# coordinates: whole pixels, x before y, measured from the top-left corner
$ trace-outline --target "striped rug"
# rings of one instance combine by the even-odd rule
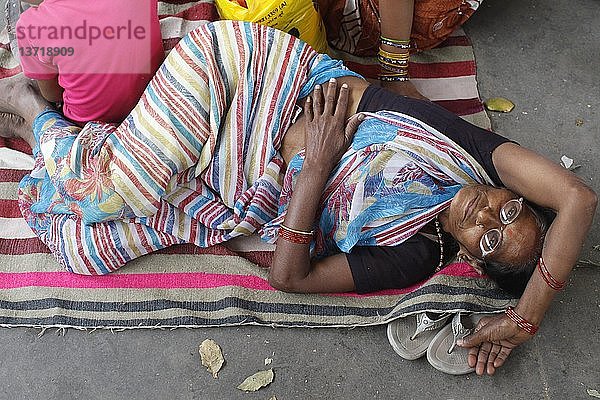
[[[411,81],[424,96],[472,123],[487,129],[491,129],[491,123],[485,111],[478,92],[476,77],[476,65],[472,46],[470,41],[463,30],[459,28],[445,41],[437,47],[411,56],[409,67]],[[347,66],[351,69],[374,81],[379,71],[379,66],[376,57],[357,57],[341,51],[332,50],[331,55],[335,58],[344,60]]]
[[[78,276],[63,271],[21,218],[16,199],[18,182],[33,164],[27,146],[21,141],[0,139],[0,326],[23,326],[127,329],[131,328],[192,327],[249,324],[297,327],[342,327],[382,324],[404,315],[425,310],[446,310],[491,311],[505,307],[514,301],[486,278],[478,275],[464,264],[453,263],[423,284],[403,290],[391,290],[368,295],[347,294],[337,295],[294,295],[276,291],[267,284],[265,266],[269,265],[273,248],[252,237],[205,249],[189,245],[180,245],[139,259],[117,272],[101,277]],[[414,57],[411,72],[418,90],[443,106],[481,126],[490,126],[478,96],[475,77],[475,61],[469,41],[463,32],[457,32],[440,47]],[[180,37],[198,25],[217,18],[212,1],[192,1],[172,0],[159,3],[165,49],[170,50]],[[11,76],[21,71],[5,45],[0,45],[0,77]],[[367,74],[376,60],[345,57],[352,68]],[[0,41],[6,43],[6,35]]]

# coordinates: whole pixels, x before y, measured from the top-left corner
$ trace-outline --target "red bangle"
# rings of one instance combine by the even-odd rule
[[[542,257],[540,257],[538,264],[538,268],[541,275],[548,286],[554,290],[559,291],[563,289],[566,285],[566,281],[558,281],[552,276],[550,272],[546,266]]]
[[[523,330],[531,335],[535,335],[539,328],[539,326],[537,326],[524,319],[524,318],[514,311],[513,307],[509,307],[505,310],[505,314]]]
[[[308,232],[296,230],[289,228],[282,224],[281,223],[279,231],[279,238],[297,244],[308,244],[312,241],[313,231]]]

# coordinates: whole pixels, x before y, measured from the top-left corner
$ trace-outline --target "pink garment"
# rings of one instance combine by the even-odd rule
[[[121,122],[133,108],[161,63],[164,55],[157,11],[157,0],[46,0],[37,7],[29,9],[23,13],[17,24],[17,36],[22,69],[27,77],[38,80],[58,79],[59,84],[63,89],[63,112],[66,117],[77,122],[96,120],[107,122]]]

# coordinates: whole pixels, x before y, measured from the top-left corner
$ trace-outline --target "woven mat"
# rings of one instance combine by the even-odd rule
[[[486,278],[478,275],[465,264],[453,263],[426,282],[404,290],[391,290],[370,294],[311,295],[285,294],[268,286],[266,268],[271,260],[273,248],[253,237],[206,249],[188,245],[181,245],[135,260],[116,273],[100,277],[78,276],[62,271],[44,245],[34,236],[20,216],[16,197],[18,182],[32,165],[28,147],[21,141],[0,139],[0,326],[72,327],[81,329],[106,328],[126,329],[137,328],[222,326],[248,324],[296,327],[345,327],[383,324],[401,316],[425,310],[459,310],[488,312],[507,307],[513,300]],[[469,41],[462,31],[458,31],[438,48],[415,56],[410,68],[415,84],[423,94],[466,119],[483,127],[490,127],[478,95],[474,55]],[[212,1],[186,2],[172,0],[159,3],[159,9],[165,49],[170,50],[184,34],[198,25],[218,18]],[[6,45],[0,45],[0,78],[21,72]],[[350,67],[369,75],[376,60],[354,58],[348,55],[336,54],[346,59]],[[8,43],[5,35],[0,37],[0,42]]]

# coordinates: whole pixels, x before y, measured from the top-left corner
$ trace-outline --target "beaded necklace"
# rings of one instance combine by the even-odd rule
[[[443,260],[444,250],[442,236],[440,224],[437,216],[436,215],[435,222],[435,227],[438,238],[438,240],[440,247],[440,259],[439,264],[435,271],[435,272],[439,272],[442,268],[443,264]]]

